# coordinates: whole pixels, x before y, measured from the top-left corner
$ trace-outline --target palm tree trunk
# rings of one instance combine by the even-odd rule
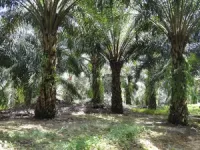
[[[101,93],[100,84],[101,84],[100,73],[101,68],[98,60],[98,56],[97,55],[93,55],[91,59],[92,61],[92,92],[93,96],[92,101],[94,105],[97,105],[102,104],[103,101],[102,98],[104,96],[100,95],[104,93]]]
[[[42,82],[40,88],[40,95],[38,98],[35,110],[35,118],[42,119],[50,119],[55,117],[56,111],[55,103],[56,101],[56,57],[56,46],[57,38],[55,34],[44,34],[43,37],[44,54],[43,63],[43,67]]]
[[[30,106],[32,97],[32,88],[28,86],[25,86],[26,89],[24,94],[25,96],[25,104],[26,106]]]
[[[145,100],[146,106],[150,109],[156,109],[157,104],[156,103],[156,82],[151,80],[153,79],[152,78],[154,70],[153,66],[150,66],[148,69],[148,77],[146,82],[146,86],[145,97],[146,95]]]
[[[185,46],[180,46],[177,44],[172,43],[171,55],[172,57],[172,94],[170,104],[170,112],[168,117],[168,121],[173,124],[177,124],[186,125],[188,124],[188,116],[187,99],[187,89],[186,68],[186,64],[183,54]]]
[[[112,102],[111,106],[111,110],[113,113],[122,114],[123,112],[122,98],[121,93],[121,86],[120,77],[121,69],[123,65],[123,62],[111,61],[110,60],[110,65],[112,72],[112,91],[111,104]]]
[[[156,101],[156,91],[155,87],[153,87],[151,92],[149,96],[150,96],[149,99],[149,103],[148,108],[151,109],[156,109],[157,106]]]
[[[145,104],[147,108],[152,109],[156,109],[157,105],[156,100],[156,94],[155,83],[152,83],[148,84],[146,88],[145,95],[146,96],[145,99]]]
[[[126,104],[131,105],[131,94],[132,90],[130,89],[132,89],[131,84],[132,76],[130,75],[127,76],[128,83],[125,89],[126,89],[125,94],[126,92]]]

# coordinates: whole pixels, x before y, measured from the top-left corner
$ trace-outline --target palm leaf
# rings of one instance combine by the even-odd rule
[[[81,96],[75,86],[71,83],[63,79],[60,79],[60,83],[63,85],[67,92],[68,91],[71,95],[72,93],[72,96],[76,97],[80,99],[81,99]]]

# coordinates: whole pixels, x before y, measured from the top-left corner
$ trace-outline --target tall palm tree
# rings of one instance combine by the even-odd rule
[[[79,2],[80,10],[80,11],[75,13],[76,17],[76,21],[78,27],[76,27],[78,32],[71,36],[74,44],[73,49],[82,55],[82,54],[86,54],[88,57],[84,59],[87,60],[91,67],[92,68],[89,67],[90,72],[91,76],[91,86],[92,98],[91,102],[92,102],[95,108],[100,106],[103,102],[103,95],[101,81],[101,70],[105,61],[101,54],[100,53],[102,50],[100,46],[101,41],[103,40],[102,36],[102,32],[99,31],[97,25],[96,16],[100,17],[100,15],[98,15],[98,9],[95,4],[95,1],[87,0],[86,0]]]
[[[39,29],[42,35],[41,35],[43,47],[43,68],[42,81],[40,89],[40,95],[37,101],[36,107],[35,110],[35,117],[38,118],[54,118],[56,113],[55,103],[56,101],[56,49],[57,39],[58,27],[60,27],[68,14],[75,4],[76,3],[72,0],[42,0],[44,1],[36,0],[27,0],[26,4],[25,2],[20,4],[27,9],[30,14],[34,17],[39,27]]]
[[[0,4],[3,6],[4,5],[12,9],[21,7],[22,12],[23,14],[25,7],[26,13],[30,20],[34,21],[34,23],[38,28],[41,34],[41,41],[43,48],[43,60],[42,65],[43,69],[42,78],[42,82],[40,88],[40,95],[37,101],[35,112],[35,117],[43,119],[44,118],[53,118],[56,113],[55,105],[56,97],[56,83],[55,85],[56,79],[56,49],[58,29],[63,23],[64,21],[68,20],[69,14],[71,10],[75,4],[75,0],[13,0],[2,0]]]
[[[100,26],[100,28],[101,32],[105,35],[103,37],[104,41],[102,43],[102,48],[105,50],[101,53],[106,59],[109,62],[112,73],[112,85],[111,89],[112,93],[111,102],[111,111],[114,113],[123,113],[123,107],[122,102],[121,89],[120,76],[121,70],[124,64],[130,57],[134,55],[134,56],[138,55],[140,47],[138,43],[136,42],[135,37],[135,30],[132,15],[125,6],[120,3],[116,1],[115,2],[111,8],[104,8],[102,15],[103,13],[104,15],[104,19],[103,19],[96,25]],[[123,11],[126,10],[128,11]]]
[[[200,19],[200,0],[189,0],[191,1],[185,0],[151,0],[147,1],[141,0],[140,6],[142,6],[142,12],[146,12],[144,14],[148,16],[153,23],[162,30],[164,31],[169,40],[171,44],[171,48],[172,70],[171,69],[172,77],[172,94],[171,98],[170,111],[168,119],[169,123],[178,124],[186,125],[188,122],[187,95],[186,96],[187,85],[186,72],[187,67],[186,62],[184,56],[185,49],[187,44],[189,40],[190,35],[198,29],[199,29]]]

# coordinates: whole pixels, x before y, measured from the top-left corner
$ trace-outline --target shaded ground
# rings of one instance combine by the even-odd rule
[[[138,124],[144,125],[146,127],[147,131],[142,133],[139,140],[139,143],[142,143],[143,147],[149,150],[161,150],[165,149],[174,150],[200,150],[200,131],[198,127],[186,126],[188,127],[182,126],[176,126],[166,123],[166,117],[157,116],[145,115],[138,115],[135,122]]]
[[[134,113],[128,109],[125,110],[125,114],[123,115],[110,114],[109,109],[93,109],[88,106],[82,104],[78,105],[67,106],[64,104],[59,104],[59,111],[56,118],[52,120],[43,120],[43,121],[32,119],[32,110],[28,110],[22,111],[22,108],[0,113],[1,117],[0,124],[0,149],[47,149],[66,149],[66,143],[70,142],[76,146],[75,149],[82,149],[83,147],[87,149],[87,146],[90,145],[91,149],[97,149],[98,144],[100,144],[101,149],[107,149],[114,150],[121,149],[117,142],[117,138],[113,140],[117,143],[110,143],[106,140],[113,138],[112,135],[119,136],[123,133],[116,133],[112,134],[112,128],[120,129],[127,125],[129,131],[130,126],[139,125],[140,127],[144,126],[145,128],[138,138],[131,143],[128,147],[124,147],[124,149],[137,150],[143,149],[152,150],[163,150],[167,149],[172,150],[200,150],[200,129],[197,127],[189,126],[185,127],[181,126],[174,126],[166,123],[166,117],[162,116],[156,116]],[[92,146],[91,143],[97,144]],[[55,144],[59,142],[59,146]],[[126,141],[121,141],[122,144]],[[121,136],[120,140],[124,138]],[[79,137],[75,139],[74,137]]]

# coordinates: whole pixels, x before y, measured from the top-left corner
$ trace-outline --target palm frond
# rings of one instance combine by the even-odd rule
[[[60,79],[61,84],[63,85],[66,90],[67,91],[73,96],[81,99],[81,96],[75,86],[71,83],[63,79]]]

